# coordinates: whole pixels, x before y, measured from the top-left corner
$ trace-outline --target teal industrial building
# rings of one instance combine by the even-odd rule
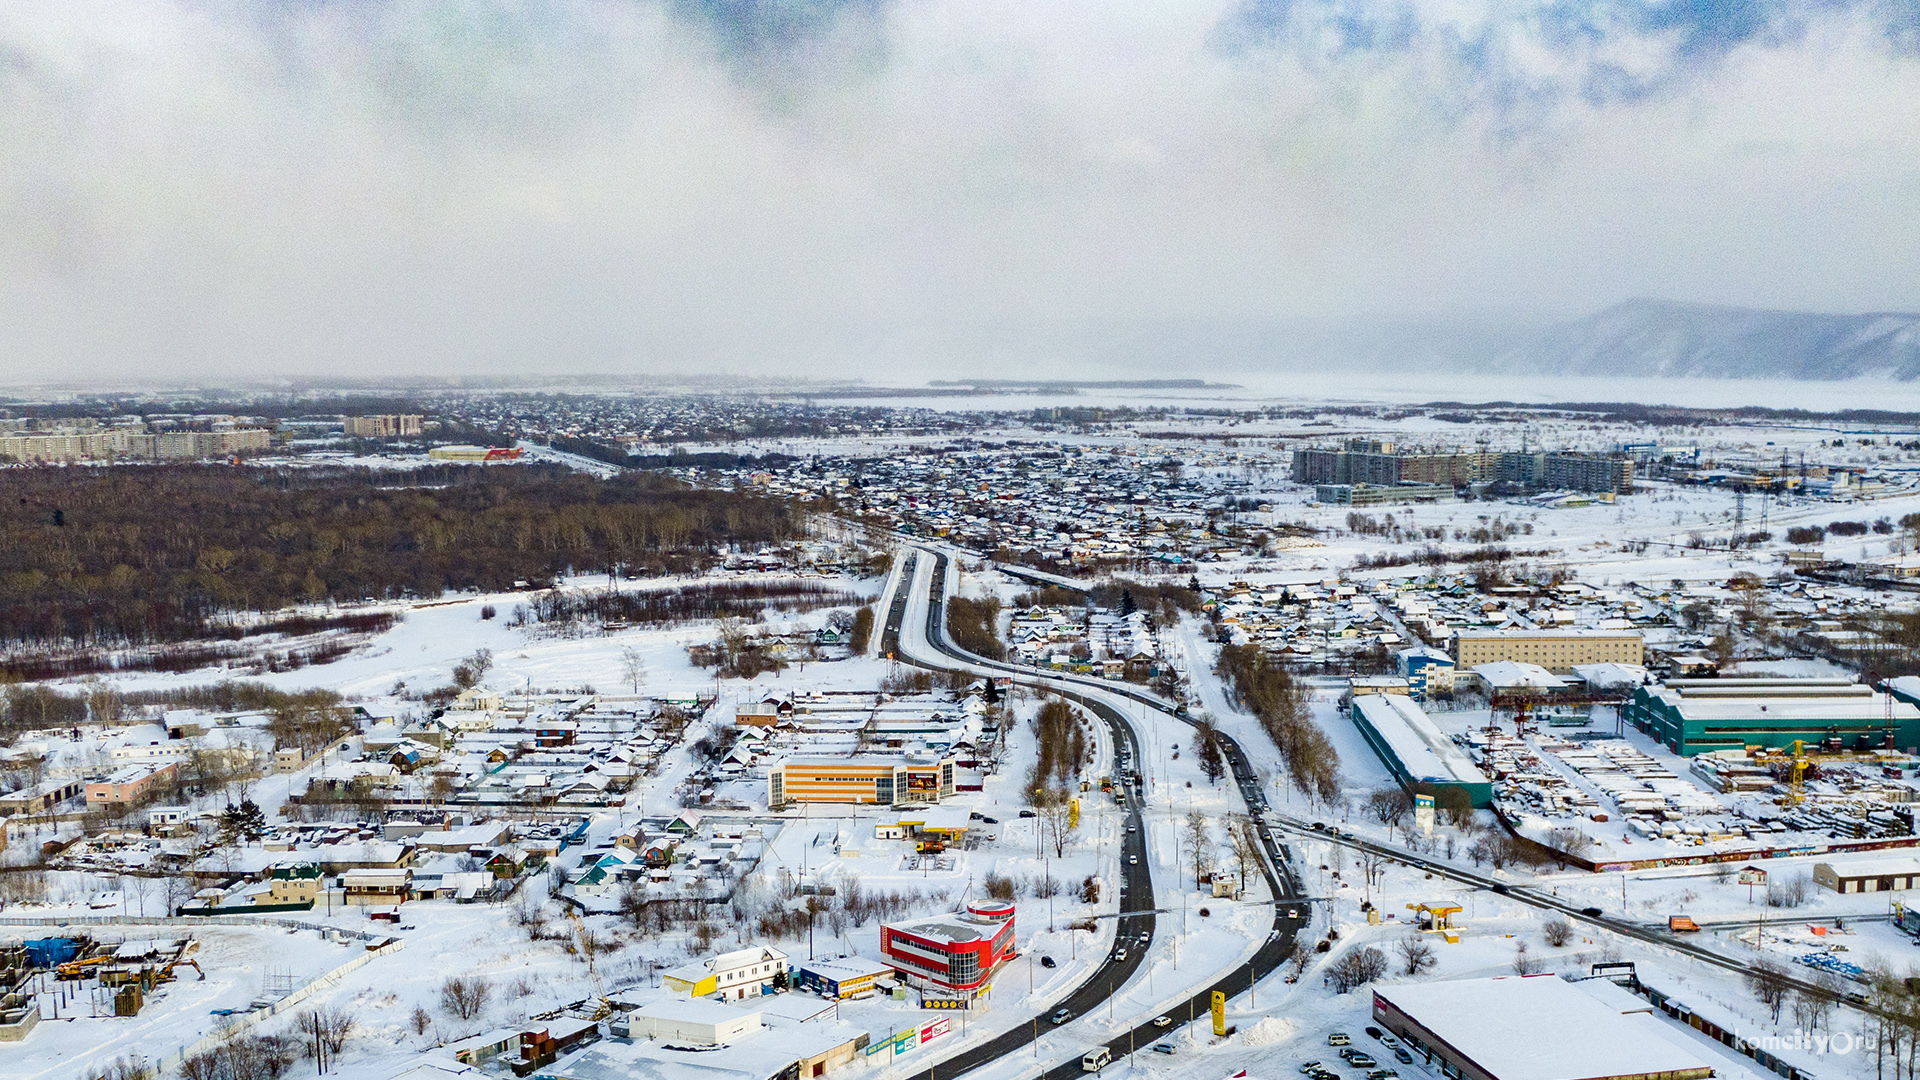
[[[1453,788],[1465,792],[1474,807],[1483,808],[1492,804],[1492,785],[1484,773],[1434,725],[1417,703],[1405,695],[1370,694],[1353,698],[1352,717],[1357,728],[1393,776],[1408,792],[1424,792],[1438,795]]]
[[[1901,694],[1887,694],[1845,679],[1722,678],[1718,679],[1679,679],[1637,689],[1625,707],[1625,721],[1681,755],[1756,747],[1788,749],[1797,741],[1838,750],[1911,749],[1920,745],[1920,708]]]

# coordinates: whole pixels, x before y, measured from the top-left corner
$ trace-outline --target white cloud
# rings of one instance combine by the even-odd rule
[[[1186,343],[1222,326],[1220,356],[1253,351],[1235,328],[1362,313],[1513,309],[1577,315],[1631,295],[1842,310],[1920,307],[1920,67],[1868,16],[1841,12],[1714,52],[1649,92],[1614,96],[1573,93],[1603,60],[1647,83],[1677,55],[1673,28],[1562,48],[1497,4],[1411,7],[1405,45],[1339,51],[1325,19],[1306,30],[1317,47],[1222,45],[1234,5],[1022,3],[787,4],[757,35],[715,35],[694,2],[227,4],[179,1],[0,14],[0,378],[124,373],[306,374],[727,367],[900,378],[963,357],[1018,370],[1053,355],[1149,364],[1169,338],[1125,327],[1172,324]],[[1500,63],[1463,63],[1460,42],[1501,27]]]

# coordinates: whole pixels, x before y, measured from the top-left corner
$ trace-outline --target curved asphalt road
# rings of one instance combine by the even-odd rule
[[[1128,746],[1135,764],[1141,760],[1138,735],[1123,713],[1087,693],[1067,688],[1076,684],[1128,697],[1165,713],[1165,702],[1100,681],[1058,676],[1051,678],[966,653],[951,644],[944,634],[944,587],[947,577],[945,555],[913,549],[903,561],[901,585],[888,612],[882,639],[882,653],[920,666],[977,673],[981,668],[1006,673],[1022,684],[1047,689],[1082,705],[1110,725],[1117,747]],[[1210,986],[1171,1007],[1165,1015],[1205,1022],[1211,1007],[1211,992],[1220,991],[1233,998],[1286,961],[1308,913],[1304,904],[1287,905],[1300,895],[1264,819],[1255,818],[1267,854],[1261,865],[1275,902],[1273,925],[1267,939],[1251,959]],[[1059,1005],[1075,1019],[1097,1009],[1132,976],[1146,953],[1154,927],[1152,883],[1147,863],[1122,862],[1121,918],[1115,940],[1127,948],[1126,960],[1116,961],[1113,953]],[[1045,1017],[932,1065],[926,1075],[932,1080],[951,1080],[985,1064],[1028,1048],[1040,1033],[1053,1027]],[[900,632],[912,594],[912,583],[918,559],[932,559],[933,583],[927,600],[926,641],[939,657],[909,657],[901,647]],[[1257,781],[1239,746],[1225,736],[1224,752],[1250,809],[1256,814],[1265,807]],[[1141,820],[1142,798],[1117,774],[1131,830],[1124,834],[1122,857],[1146,856]],[[1148,1022],[1122,1033],[1104,1043],[1116,1058],[1147,1047],[1171,1033]],[[1080,1055],[1100,1044],[1084,1044],[1073,1057],[1042,1074],[1052,1080],[1081,1075]]]
[[[1357,850],[1365,850],[1461,883],[1500,893],[1523,903],[1688,956],[1729,971],[1744,973],[1751,969],[1750,961],[1710,949],[1667,932],[1621,917],[1597,914],[1531,887],[1511,885],[1481,873],[1377,843],[1278,813],[1266,804],[1257,781],[1238,744],[1222,733],[1227,758],[1249,808],[1256,816],[1270,863],[1288,876],[1287,861],[1271,835],[1270,824],[1308,838],[1331,840]],[[974,666],[1002,670],[1024,683],[1058,689],[1068,683],[1096,686],[1105,693],[1122,696],[1165,713],[1167,704],[1157,696],[1126,686],[1073,676],[1036,676],[1028,669],[989,661],[960,652],[945,641],[937,626],[941,609],[936,599],[929,613],[928,641],[945,654]],[[1284,908],[1276,904],[1275,934],[1252,961],[1210,988],[1233,992],[1248,988],[1248,967],[1258,968],[1256,979],[1286,960],[1296,931],[1304,928],[1304,920],[1286,920]],[[1284,902],[1302,895],[1294,881],[1280,889],[1271,868],[1262,866],[1276,895]],[[923,552],[920,556],[936,558],[934,597],[941,595],[947,556]],[[1782,977],[1791,986],[1817,993],[1824,989],[1812,980],[1788,974]],[[1848,1004],[1874,1013],[1863,992],[1850,989],[1842,994]],[[1144,1025],[1133,1032],[1142,1047],[1163,1034]],[[1186,1003],[1199,1018],[1208,1008],[1206,991]],[[1075,1061],[1051,1071],[1047,1076],[1063,1078],[1079,1070]],[[1126,1052],[1130,1044],[1126,1035],[1108,1044],[1117,1055]],[[1170,715],[1192,724],[1192,720],[1181,711]],[[904,589],[895,610],[903,612]],[[1084,696],[1065,695],[1086,703]]]

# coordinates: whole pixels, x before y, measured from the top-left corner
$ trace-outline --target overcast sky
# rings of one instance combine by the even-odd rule
[[[1377,315],[1579,316],[1636,296],[1829,311],[1920,310],[1920,0],[1613,0],[1255,0],[1144,4],[1113,0],[639,0],[511,3],[360,0],[32,0],[0,6],[0,378],[453,374],[528,371],[763,371],[885,379],[1030,373],[1066,340],[1119,327],[1176,326],[1187,336]],[[1166,376],[1148,347],[1119,366]]]

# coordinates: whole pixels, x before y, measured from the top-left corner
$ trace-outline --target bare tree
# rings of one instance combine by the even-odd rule
[[[1777,962],[1763,958],[1754,962],[1747,972],[1746,979],[1749,989],[1761,1003],[1769,1009],[1771,1019],[1777,1023],[1782,1009],[1792,988],[1785,968]]]
[[[1521,941],[1516,944],[1515,953],[1511,963],[1511,968],[1516,974],[1523,975],[1531,974],[1538,969],[1537,963],[1530,957],[1528,945],[1525,941]]]
[[[1196,723],[1194,751],[1209,782],[1217,784],[1227,771],[1221,748],[1219,732],[1210,721],[1203,718]]]
[[[1593,846],[1593,840],[1579,829],[1568,827],[1559,827],[1548,832],[1547,843],[1561,868],[1565,868],[1569,862],[1582,858]]]
[[[441,989],[440,1000],[443,1011],[462,1020],[471,1020],[483,1011],[490,996],[491,986],[485,979],[477,977],[471,979],[459,976],[452,976],[445,980]]]
[[[637,696],[648,675],[648,670],[643,657],[639,650],[631,647],[621,649],[620,656],[622,679],[629,685],[631,693]]]
[[[315,1062],[318,1073],[325,1074],[329,1065],[343,1050],[356,1026],[354,1019],[343,1007],[317,1008],[301,1013],[296,1019],[296,1028],[304,1038],[307,1056]]]
[[[1437,963],[1433,947],[1429,941],[1417,935],[1412,935],[1400,940],[1397,944],[1397,949],[1404,966],[1406,975],[1418,975],[1432,967]]]
[[[1366,902],[1371,903],[1371,889],[1379,884],[1384,875],[1388,860],[1385,856],[1364,847],[1356,853],[1357,862],[1362,873]]]
[[[1565,946],[1574,936],[1574,928],[1570,922],[1563,918],[1555,918],[1546,922],[1542,928],[1543,938],[1548,945],[1556,948]]]
[[[1072,794],[1064,788],[1041,788],[1029,799],[1037,814],[1039,827],[1043,838],[1053,849],[1055,858],[1063,857],[1065,848],[1077,835],[1077,826],[1073,824]]]
[[[1396,786],[1373,791],[1367,798],[1366,808],[1380,823],[1388,827],[1389,831],[1401,825],[1413,808],[1413,800],[1405,790]]]
[[[1192,863],[1196,889],[1212,868],[1213,854],[1209,821],[1205,814],[1197,810],[1188,812],[1185,821],[1187,842]]]
[[[1447,787],[1440,791],[1436,799],[1437,807],[1445,816],[1448,822],[1457,828],[1465,828],[1473,823],[1475,813],[1470,796],[1463,789],[1456,787]]]
[[[1336,992],[1342,994],[1381,977],[1387,973],[1389,966],[1385,954],[1371,946],[1363,946],[1350,950],[1339,958],[1328,969],[1330,981]]]
[[[1259,838],[1256,827],[1249,816],[1241,814],[1234,816],[1229,827],[1229,837],[1237,867],[1240,886],[1244,890],[1249,881],[1248,872],[1249,865],[1259,867],[1261,858]]]

